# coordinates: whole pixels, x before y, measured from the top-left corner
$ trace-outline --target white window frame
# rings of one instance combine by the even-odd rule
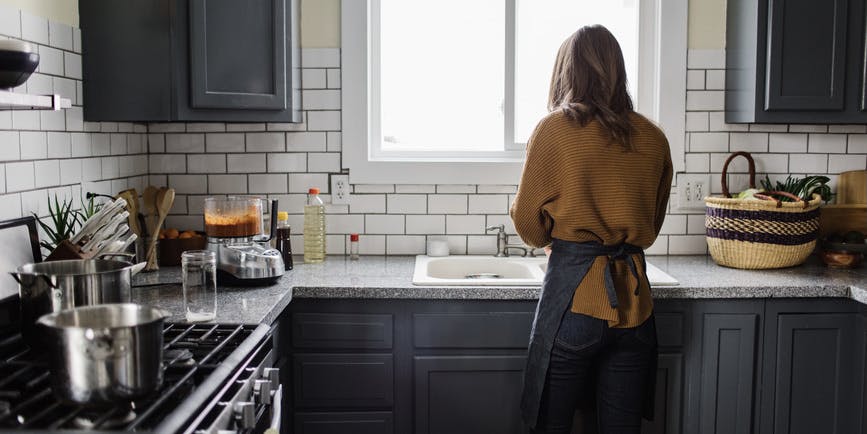
[[[523,162],[523,150],[516,150],[509,146],[503,151],[483,153],[469,153],[454,157],[440,155],[432,158],[415,158],[403,154],[374,155],[369,146],[379,133],[370,128],[372,111],[378,97],[376,89],[379,64],[378,35],[368,31],[379,19],[378,9],[379,0],[342,0],[341,13],[342,121],[342,145],[343,165],[350,170],[350,182],[354,184],[518,184]],[[684,165],[688,0],[640,0],[639,80],[638,111],[656,121],[668,137],[675,172],[683,172]],[[514,137],[514,115],[507,106],[505,122],[507,143]],[[507,40],[506,64],[514,63],[514,40]],[[514,19],[514,0],[506,0],[507,20]],[[510,67],[505,69],[507,86],[514,84],[514,69]]]

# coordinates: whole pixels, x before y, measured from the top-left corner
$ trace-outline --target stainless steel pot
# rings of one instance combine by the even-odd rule
[[[130,301],[131,279],[133,264],[114,260],[92,259],[90,260],[70,260],[54,261],[23,265],[10,274],[19,282],[22,329],[22,333],[30,339],[33,335],[33,324],[42,315],[76,307],[108,303],[125,303]]]
[[[164,321],[170,314],[164,310],[128,303],[79,307],[42,316],[37,323],[45,328],[45,341],[49,349],[49,365],[52,376],[52,389],[60,399],[80,404],[102,405],[134,400],[158,389],[162,383],[163,375],[162,362]]]

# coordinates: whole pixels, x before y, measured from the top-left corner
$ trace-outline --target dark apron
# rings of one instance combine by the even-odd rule
[[[625,259],[631,272],[640,280],[636,267],[631,255],[639,253],[646,271],[646,264],[643,251],[640,247],[625,243],[611,246],[606,246],[596,242],[580,243],[554,239],[532,328],[524,379],[524,386],[521,405],[524,422],[535,428],[538,418],[540,404],[554,341],[564,314],[570,307],[576,289],[586,275],[598,256],[609,256],[609,263],[605,273],[605,283],[607,296],[612,307],[618,306],[611,270],[613,259]],[[646,382],[648,386],[643,409],[643,417],[649,420],[653,418],[657,353],[654,353]],[[634,290],[637,295],[638,284]]]

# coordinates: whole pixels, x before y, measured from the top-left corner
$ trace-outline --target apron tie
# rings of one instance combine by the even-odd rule
[[[607,254],[608,260],[604,274],[604,282],[607,296],[609,303],[612,308],[617,308],[618,302],[613,277],[614,270],[612,266],[613,261],[621,259],[626,260],[627,265],[631,274],[635,277],[636,283],[634,290],[634,295],[638,295],[640,287],[640,278],[632,254],[636,253],[634,246],[623,243],[612,247],[614,248]],[[640,248],[637,253],[641,252]]]

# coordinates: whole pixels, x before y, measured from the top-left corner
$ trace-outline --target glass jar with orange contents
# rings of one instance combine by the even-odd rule
[[[250,196],[231,196],[226,198],[209,197],[204,200],[204,210],[205,232],[208,237],[221,238],[232,238],[251,237],[263,235],[264,225],[263,216],[264,202],[261,198]]]

